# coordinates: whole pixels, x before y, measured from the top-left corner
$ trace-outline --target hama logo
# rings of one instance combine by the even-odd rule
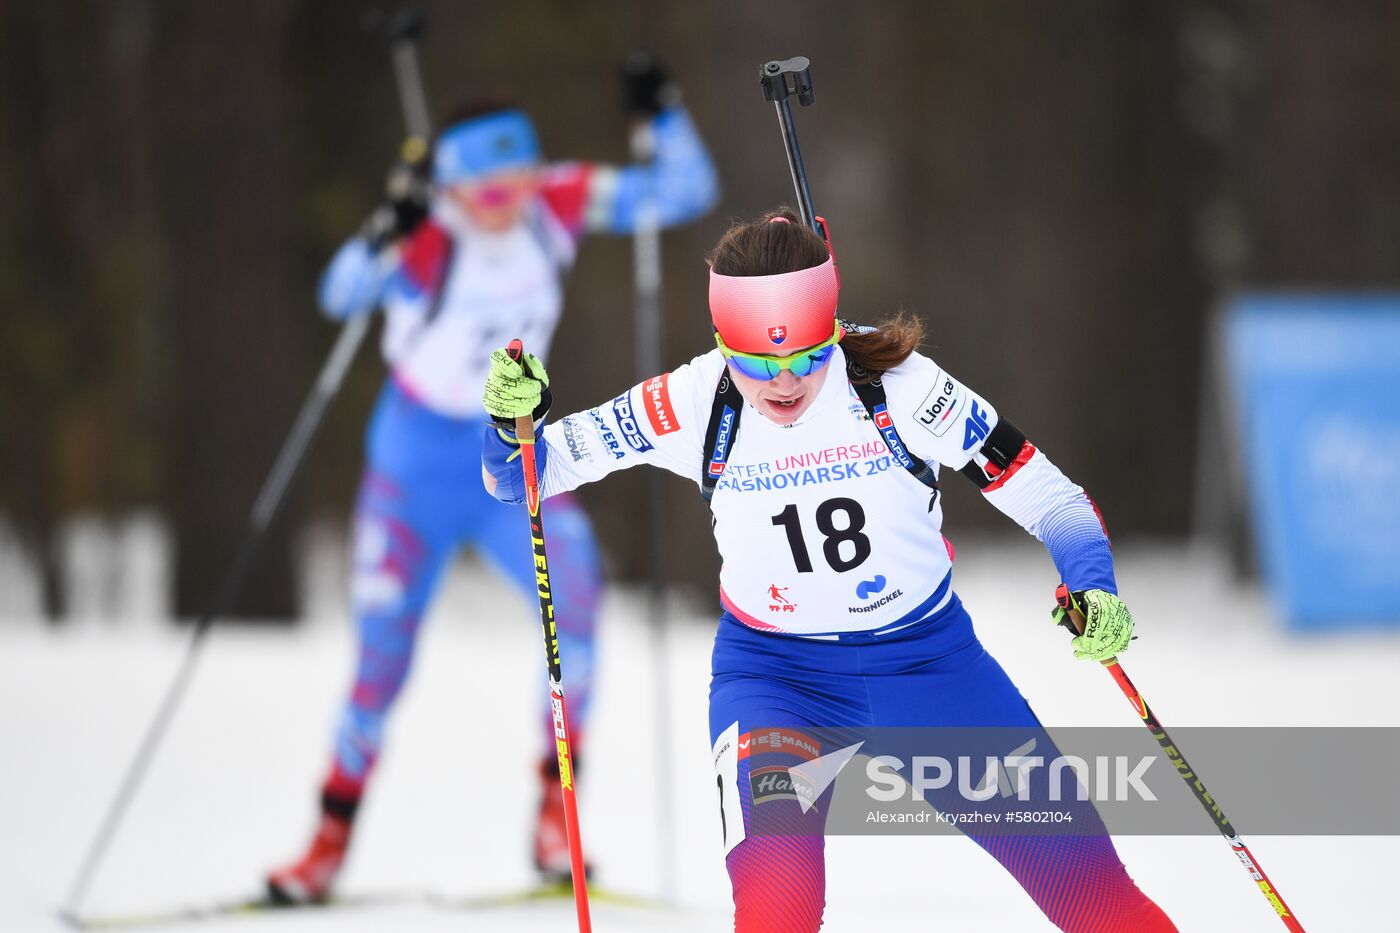
[[[787,335],[787,331],[785,326],[780,325],[771,327],[767,331],[770,341],[775,345],[781,345],[786,339]]]
[[[644,383],[641,388],[648,418],[656,434],[665,435],[679,430],[679,424],[673,413],[668,383],[670,373],[664,373]]]
[[[962,450],[969,450],[976,444],[988,436],[989,428],[986,412],[979,408],[975,399],[971,403],[971,412],[965,422],[965,438],[962,446]]]
[[[881,403],[873,408],[873,419],[891,453],[898,462],[906,468],[911,466],[912,462],[904,447],[885,404]]]
[[[625,392],[615,398],[612,404],[613,411],[626,442],[634,451],[641,453],[652,450],[653,446],[642,433],[633,414],[629,392]]]
[[[789,800],[796,799],[799,793],[811,794],[811,789],[795,785],[788,768],[779,764],[751,769],[750,780],[751,799],[755,805],[778,800]],[[811,800],[803,800],[804,810],[811,805]]]
[[[728,448],[736,415],[735,411],[728,406],[724,406],[715,440],[715,450],[708,467],[709,475],[718,476],[724,472],[728,453]]]

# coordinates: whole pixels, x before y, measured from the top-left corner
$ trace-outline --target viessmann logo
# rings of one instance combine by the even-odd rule
[[[643,384],[642,388],[648,419],[655,432],[660,436],[679,430],[679,424],[673,413],[668,384],[670,373],[665,373],[655,377]]]

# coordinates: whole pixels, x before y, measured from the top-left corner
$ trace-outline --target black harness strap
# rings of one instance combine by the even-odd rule
[[[730,376],[727,367],[721,374],[717,384],[703,449],[701,493],[706,502],[710,501],[719,476],[724,472],[729,454],[734,444],[744,403],[743,398]]]
[[[701,494],[708,503],[711,499],[718,479],[723,473],[736,439],[744,402],[726,367],[718,382],[707,427],[702,457]],[[896,461],[921,483],[937,494],[939,489],[936,473],[929,463],[909,453],[898,433],[887,407],[886,394],[880,379],[868,382],[855,380],[868,378],[871,374],[852,362],[848,362],[847,377]]]
[[[899,435],[887,407],[885,390],[879,377],[870,382],[851,382],[853,388],[871,417],[895,460],[918,481],[937,494],[939,487],[935,471],[927,462],[909,452]],[[859,376],[866,375],[863,369],[851,363],[847,374]]]

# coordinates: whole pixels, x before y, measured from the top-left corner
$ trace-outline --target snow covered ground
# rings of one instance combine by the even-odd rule
[[[295,854],[307,837],[333,719],[347,680],[352,642],[344,616],[335,548],[311,562],[309,619],[295,630],[217,629],[193,688],[84,905],[84,916],[99,917],[211,903],[252,894],[266,868]],[[530,881],[526,830],[533,808],[542,658],[532,609],[468,562],[453,574],[429,622],[341,888],[346,894],[433,891],[460,897],[519,889]],[[80,621],[53,631],[29,619],[4,618],[0,631],[0,931],[63,930],[55,910],[137,741],[183,652],[186,634],[154,619]],[[606,602],[601,675],[584,787],[583,831],[603,883],[616,890],[658,898],[668,857],[676,865],[673,908],[595,907],[597,930],[723,930],[729,915],[705,722],[709,646],[714,624],[709,608],[674,611],[664,670],[655,669],[641,597],[615,591]],[[1315,640],[1284,637],[1258,594],[1231,586],[1209,555],[1139,546],[1120,554],[1120,582],[1142,634],[1124,663],[1166,725],[1400,725],[1390,694],[1400,666],[1400,635],[1378,633]],[[828,841],[828,929],[1049,930],[1049,926],[997,865],[963,838],[839,838]],[[1033,544],[960,540],[956,583],[986,642],[1048,724],[1131,725],[1135,716],[1100,668],[1072,661],[1063,633],[1047,622],[1054,570]],[[1250,837],[1253,850],[1310,931],[1400,930],[1389,903],[1400,838]],[[1122,837],[1118,846],[1135,878],[1188,931],[1282,929],[1229,850],[1203,821],[1200,837]],[[262,914],[166,925],[170,931],[571,930],[571,903],[446,910],[420,900],[333,910]],[[666,677],[673,703],[664,722],[655,703],[657,676]],[[663,822],[658,816],[657,792],[668,781],[676,807]]]

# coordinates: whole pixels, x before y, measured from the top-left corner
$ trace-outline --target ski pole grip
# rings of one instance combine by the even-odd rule
[[[1085,618],[1075,604],[1066,584],[1062,583],[1056,588],[1056,601],[1058,606],[1066,611],[1058,624],[1069,630],[1073,636],[1078,636],[1083,633],[1085,626]]]
[[[530,415],[516,417],[516,437],[521,444],[534,443],[534,424]],[[510,341],[506,349],[508,356],[514,361],[524,366],[524,356],[523,341],[517,338]]]

